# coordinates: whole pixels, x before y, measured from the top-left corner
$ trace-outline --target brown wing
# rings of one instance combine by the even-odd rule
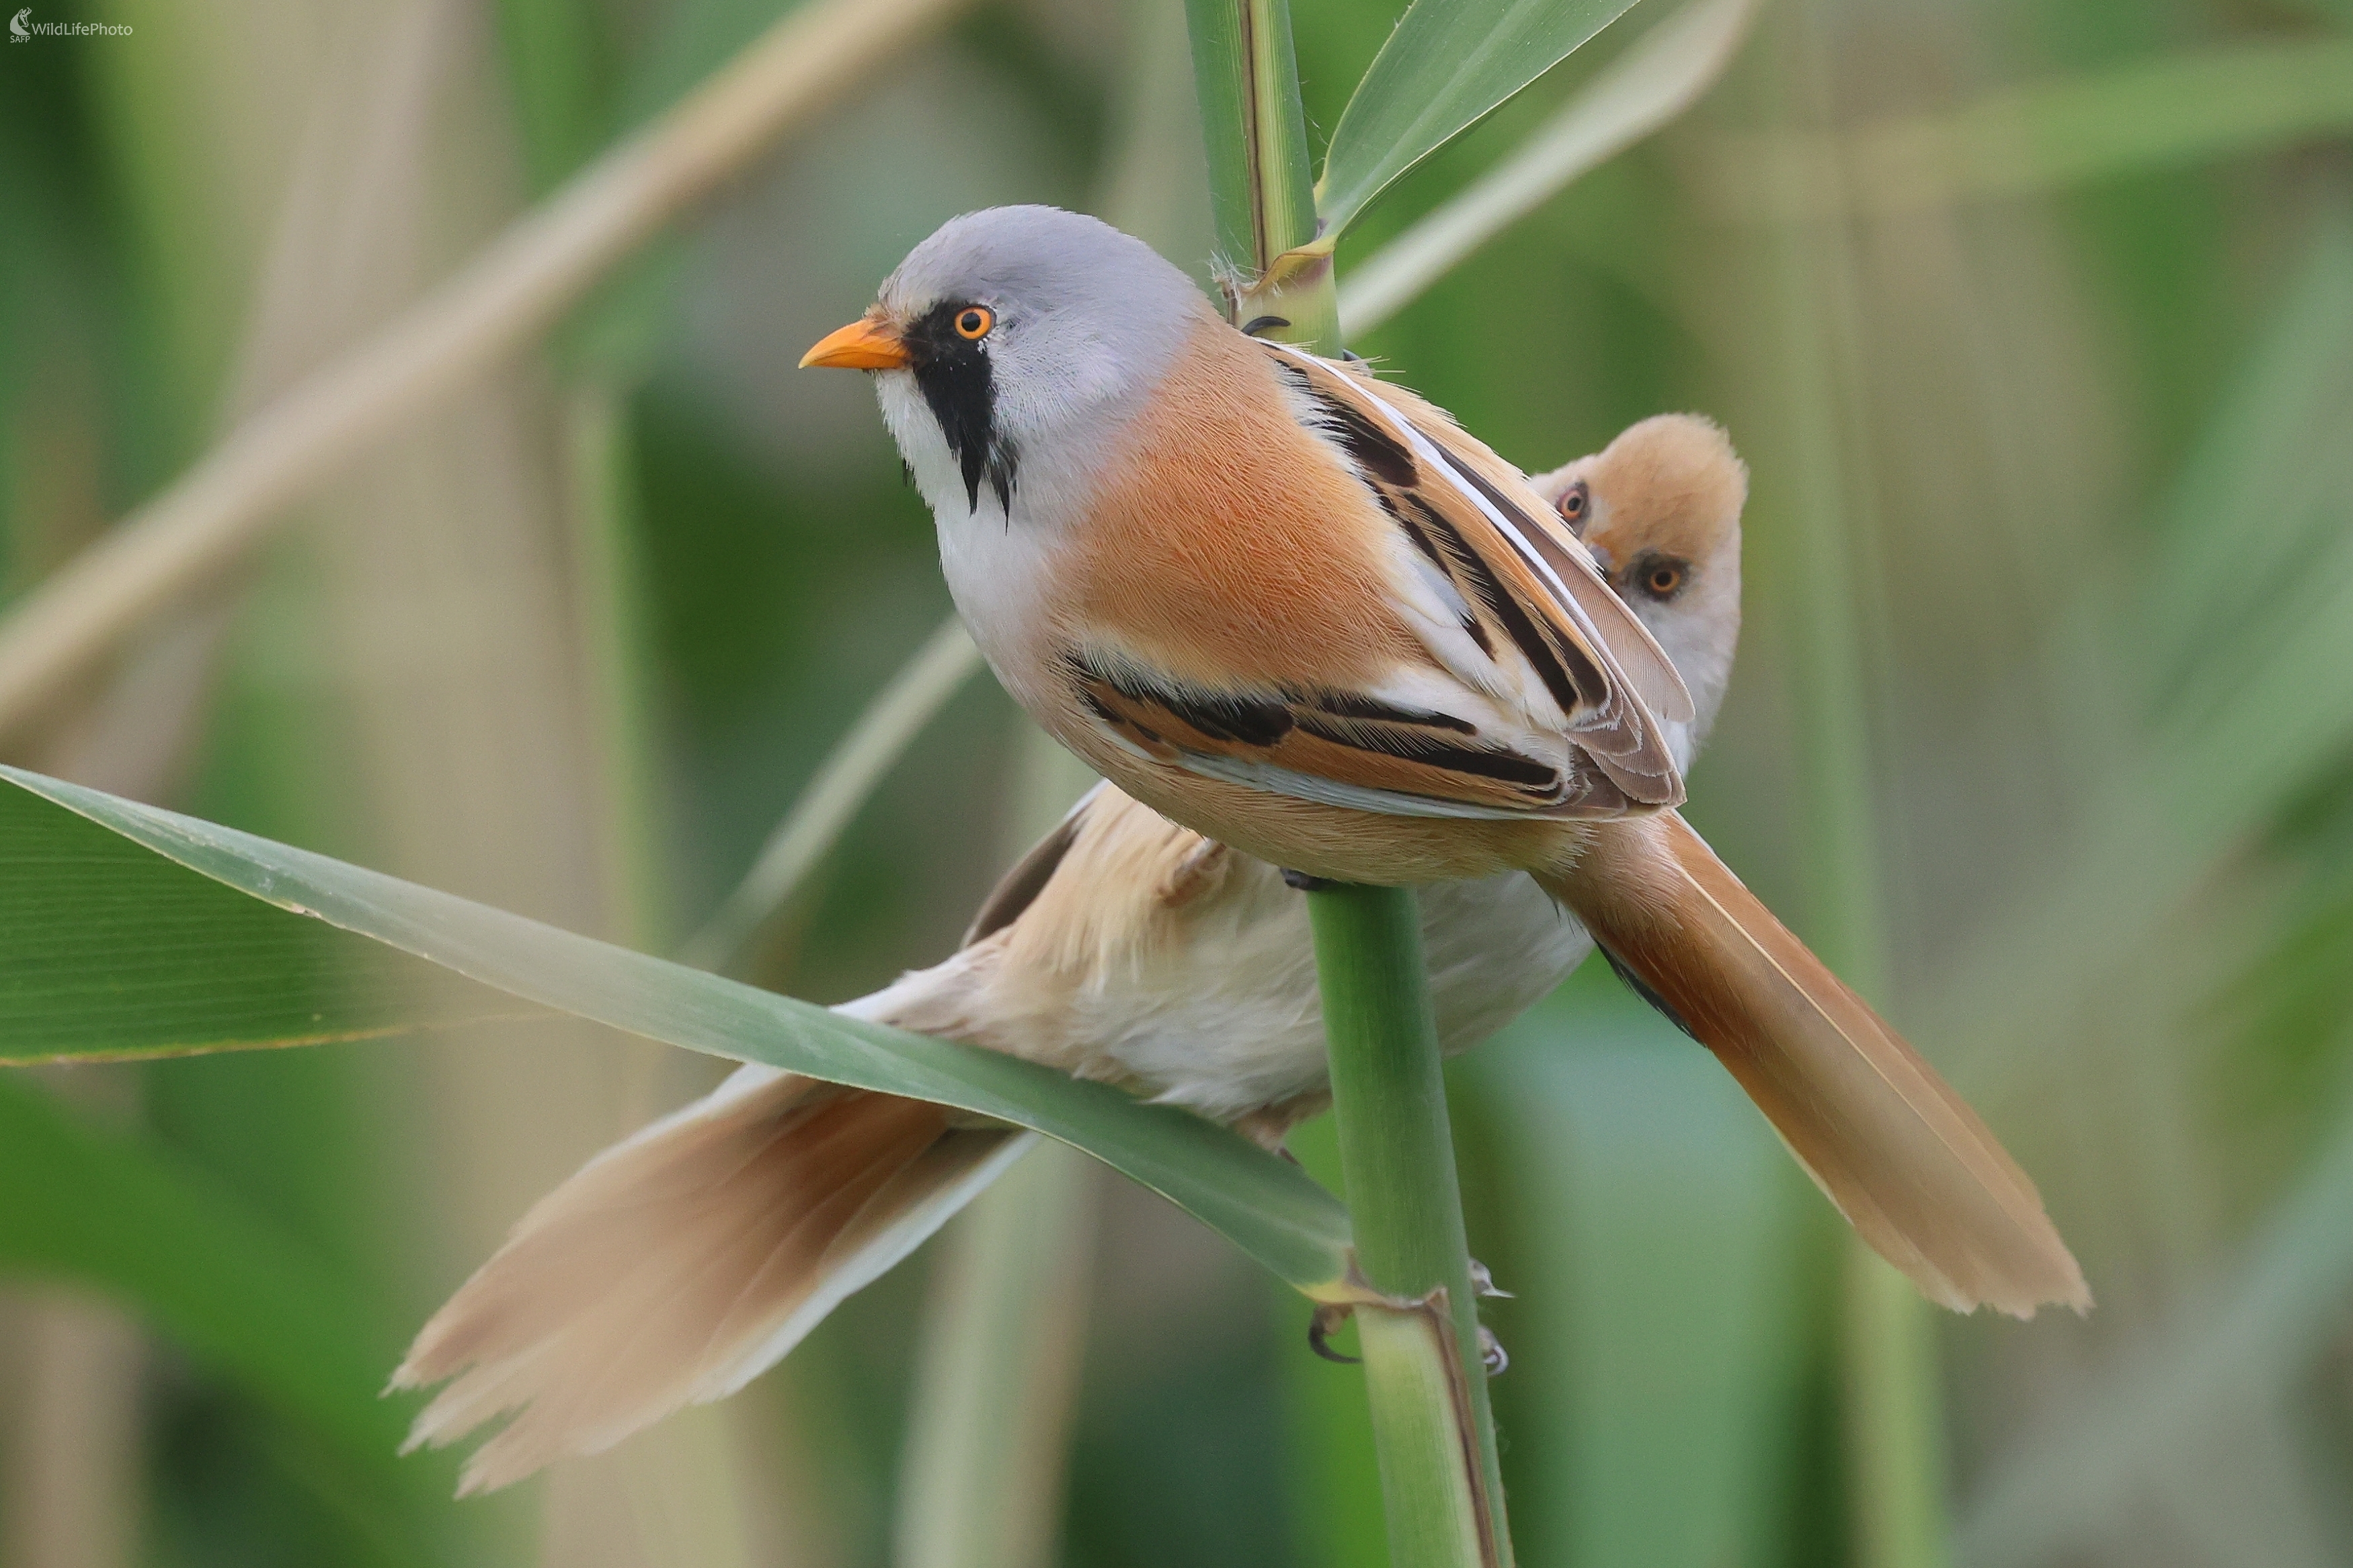
[[[1688,720],[1694,710],[1681,679],[1645,628],[1609,588],[1582,546],[1510,466],[1419,398],[1282,344],[1263,345],[1302,401],[1305,421],[1343,450],[1398,527],[1451,587],[1476,665],[1457,663],[1453,674],[1489,692],[1510,686],[1512,655],[1533,671],[1554,713],[1531,693],[1526,716],[1536,728],[1556,728],[1588,756],[1601,779],[1582,784],[1564,776],[1558,800],[1533,810],[1560,815],[1593,815],[1681,804],[1683,790],[1660,723]]]
[[[1534,815],[1614,816],[1630,808],[1630,800],[1604,772],[1585,766],[1572,751],[1567,767],[1482,736],[1475,724],[1451,714],[1406,708],[1358,693],[1312,689],[1208,690],[1117,658],[1078,651],[1065,657],[1065,674],[1096,716],[1128,745],[1155,759],[1199,773],[1304,798],[1395,815],[1514,818]]]

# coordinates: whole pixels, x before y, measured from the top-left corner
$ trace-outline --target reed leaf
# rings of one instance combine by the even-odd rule
[[[1316,195],[1320,246],[1326,250],[1356,217],[1408,171],[1522,90],[1630,8],[1634,0],[1415,0],[1358,85],[1334,131]]]
[[[1008,1056],[889,1029],[284,845],[10,768],[0,798],[0,947],[12,966],[0,993],[0,1036],[21,1059],[121,1054],[105,1041],[115,1026],[150,1051],[175,1048],[141,1017],[153,1011],[186,1035],[176,1049],[303,1044],[410,1026],[393,1000],[419,961],[467,980],[448,1011],[479,1016],[541,1011],[578,1016],[685,1048],[949,1105],[1044,1132],[1078,1147],[1180,1205],[1305,1294],[1339,1300],[1350,1296],[1348,1226],[1338,1202],[1295,1167],[1204,1120]],[[149,975],[123,957],[144,944],[139,912],[162,890],[174,922],[151,933],[171,944],[216,922],[226,934],[186,963]],[[410,957],[387,965],[374,942]],[[47,864],[71,875],[26,876]]]
[[[1957,201],[2021,195],[2085,181],[2161,169],[2339,136],[2353,127],[2353,39],[2322,38],[2221,43],[1991,94],[1957,109],[1868,124],[1844,133],[1786,132],[1733,142],[1710,184],[1716,205],[1748,216],[1826,213],[1849,205],[1898,212]]]
[[[1525,140],[1518,148],[1350,271],[1339,289],[1343,335],[1354,338],[1382,325],[1498,233],[1526,216],[1583,175],[1678,117],[1719,79],[1747,36],[1764,0],[1694,0],[1645,34]]]

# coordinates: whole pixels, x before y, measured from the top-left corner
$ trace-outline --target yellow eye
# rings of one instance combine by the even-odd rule
[[[1685,569],[1681,563],[1660,561],[1650,565],[1644,574],[1643,587],[1653,596],[1662,599],[1670,597],[1682,588],[1685,580]]]
[[[955,329],[961,337],[968,341],[979,341],[993,329],[995,319],[993,312],[985,307],[972,306],[965,309],[955,319]]]

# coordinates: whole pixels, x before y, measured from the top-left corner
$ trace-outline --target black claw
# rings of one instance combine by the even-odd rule
[[[1273,315],[1261,315],[1243,324],[1240,330],[1248,336],[1256,337],[1265,331],[1288,328],[1293,324],[1290,320]]]
[[[1327,1338],[1349,1314],[1347,1308],[1325,1303],[1317,1307],[1312,1316],[1307,1333],[1309,1347],[1318,1357],[1338,1364],[1360,1364],[1361,1358],[1345,1354],[1331,1348]]]
[[[1333,879],[1317,877],[1288,868],[1282,869],[1282,878],[1289,887],[1298,890],[1309,892],[1327,890],[1340,885]]]
[[[1482,1325],[1480,1331],[1481,1358],[1486,1373],[1491,1377],[1499,1375],[1508,1369],[1509,1357],[1491,1330]]]

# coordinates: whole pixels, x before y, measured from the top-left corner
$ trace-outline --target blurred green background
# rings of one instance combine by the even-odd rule
[[[1951,1075],[2036,1177],[2101,1299],[2093,1318],[1932,1323],[1956,1563],[2001,1565],[2353,1563],[2353,6],[2331,0],[1773,0],[1726,80],[1691,117],[1559,195],[1358,347],[1527,468],[1549,468],[1669,407],[1723,419],[1752,466],[1745,647],[1691,814],[1732,864]],[[927,520],[858,378],[796,374],[793,362],[944,216],[1014,199],[1118,211],[1190,266],[1209,243],[1177,0],[998,0],[969,6],[605,287],[545,345],[353,465],[245,568],[154,623],[5,757],[645,947],[670,950],[714,908],[842,731],[947,611]],[[775,19],[774,0],[77,0],[35,16],[131,25],[132,36],[0,43],[0,595],[20,596],[275,393],[377,326],[611,141],[671,102]],[[1855,1497],[1882,1435],[1851,1406],[1841,1231],[1728,1079],[1595,973],[1453,1069],[1474,1250],[1517,1295],[1487,1313],[1514,1362],[1494,1387],[1523,1561],[1705,1567],[1860,1562]],[[886,1562],[933,1248],[866,1293],[747,1393],[487,1502],[449,1503],[446,1457],[354,1469],[260,1393],[148,1327],[141,1305],[17,1268],[0,1284],[0,1565],[409,1563],[863,1565]],[[6,1082],[64,1101],[129,1183],[160,1173],[359,1304],[384,1363],[531,1201],[595,1148],[712,1080],[712,1063],[548,1025],[303,1051],[47,1071]],[[1174,1209],[1103,1179],[1058,1561],[1103,1568],[1381,1563],[1358,1377],[1305,1352],[1306,1309]],[[1037,810],[1033,740],[985,679],[937,720],[761,945],[757,979],[821,1001],[849,997],[944,952]],[[1667,2],[1655,0],[1419,173],[1342,246],[1342,272],[1511,148]],[[1386,2],[1294,0],[1310,125],[1326,131],[1396,16]],[[35,1207],[104,1226],[104,1192],[42,1188],[36,1170],[0,1215],[0,1260],[23,1255]]]

